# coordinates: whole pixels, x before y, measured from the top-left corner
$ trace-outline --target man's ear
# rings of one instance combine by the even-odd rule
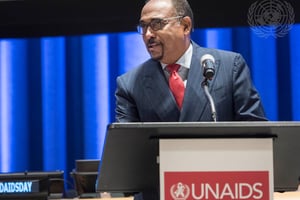
[[[182,18],[181,22],[184,27],[184,31],[187,32],[189,32],[189,34],[192,30],[192,21],[190,17],[188,16],[186,16]]]

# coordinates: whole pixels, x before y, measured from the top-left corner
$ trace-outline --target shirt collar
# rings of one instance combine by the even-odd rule
[[[193,51],[192,44],[191,42],[188,48],[185,52],[176,62],[176,64],[178,64],[188,69],[190,68],[190,67],[192,56]],[[164,70],[167,65],[168,64],[166,64],[161,62],[161,65]]]

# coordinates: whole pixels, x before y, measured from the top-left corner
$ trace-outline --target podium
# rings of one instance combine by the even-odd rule
[[[298,143],[300,139],[300,124],[295,122],[187,122],[179,123],[172,122],[168,123],[115,123],[108,125],[106,139],[96,186],[96,192],[106,192],[132,194],[138,193],[153,194],[143,199],[200,199],[201,195],[210,195],[210,199],[224,197],[231,199],[238,199],[232,197],[243,197],[239,199],[249,199],[261,197],[268,199],[273,199],[273,191],[289,191],[296,190],[298,186],[298,178],[300,174],[300,162],[297,155],[300,151]],[[291,160],[290,155],[294,155],[293,162],[285,162]]]

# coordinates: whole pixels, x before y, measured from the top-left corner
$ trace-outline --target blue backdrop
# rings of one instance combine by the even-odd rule
[[[107,124],[114,122],[114,113],[115,103],[114,96],[116,76],[125,72],[136,66],[149,57],[143,44],[141,36],[132,32],[120,33],[72,36],[29,38],[0,38],[0,155],[0,172],[6,172],[44,170],[64,170],[67,175],[75,166],[75,159],[99,159],[101,156]],[[300,91],[298,82],[300,78],[300,25],[294,25],[288,34],[279,38],[272,37],[264,38],[258,36],[248,27],[197,29],[192,33],[192,38],[202,46],[236,51],[241,53],[249,64],[254,82],[261,95],[268,119],[275,121],[294,121],[300,119]]]

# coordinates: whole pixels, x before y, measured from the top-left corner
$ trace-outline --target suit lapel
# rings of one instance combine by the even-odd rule
[[[145,66],[145,70],[143,83],[145,84],[145,88],[146,92],[145,93],[147,97],[149,104],[152,108],[157,114],[157,115],[161,120],[162,121],[178,121],[180,113],[178,109],[174,98],[171,92],[170,92],[168,84],[163,71],[159,62],[153,61],[147,66]]]
[[[201,85],[204,80],[203,73],[203,69],[200,63],[200,58],[206,53],[210,53],[204,48],[200,48],[197,44],[193,43],[193,54],[190,69],[188,76],[188,80],[186,88],[185,93],[182,112],[181,111],[180,121],[207,121],[211,119],[210,112],[204,112],[205,110],[210,109],[209,106],[210,106],[206,96],[204,90]],[[214,79],[209,82],[210,92],[214,84]],[[216,74],[217,72],[217,64],[216,66]]]
[[[198,48],[195,48],[195,44],[193,44],[193,54],[191,62],[191,64],[188,76],[188,81],[186,87],[184,99],[182,113],[181,111],[180,121],[197,121],[201,118],[200,117],[203,112],[207,102],[204,92],[201,87],[201,82],[204,80],[202,75],[202,69],[200,65],[200,61],[199,50]],[[204,102],[204,105],[203,103],[199,102]]]

